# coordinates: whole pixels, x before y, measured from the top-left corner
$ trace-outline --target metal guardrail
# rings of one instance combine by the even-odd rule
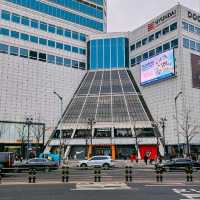
[[[80,182],[124,182],[128,183],[135,182],[170,182],[168,181],[175,182],[179,182],[183,183],[188,182],[192,182],[192,181],[200,183],[200,171],[195,171],[191,169],[182,169],[182,171],[176,172],[166,172],[162,169],[136,169],[131,166],[127,166],[122,168],[114,168],[106,170],[102,168],[90,168],[86,169],[76,168],[70,168],[66,166],[60,169],[48,171],[43,168],[36,168],[38,169],[32,168],[15,168],[9,169],[7,173],[0,171],[0,184],[9,183],[46,183],[50,182],[55,183],[66,183],[71,182],[75,183]],[[18,174],[16,170],[22,171]]]

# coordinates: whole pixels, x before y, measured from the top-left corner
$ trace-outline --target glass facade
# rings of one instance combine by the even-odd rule
[[[76,14],[73,13],[57,7],[55,6],[50,5],[37,0],[7,0],[5,1],[11,2],[24,7],[55,17],[80,25],[93,29],[100,31],[104,31],[104,25],[103,21],[101,22]],[[101,14],[95,14],[98,13],[97,10],[90,11],[77,5],[83,5],[79,3],[75,3],[78,4],[72,8],[75,10],[77,9],[80,12],[84,14],[84,13],[88,15],[90,12],[90,15],[94,17],[93,15],[97,15],[96,17],[97,19],[97,16],[101,18]],[[18,22],[19,20],[19,16],[15,16],[10,20],[14,20],[14,22]],[[62,3],[67,2],[72,2],[71,0],[65,1],[59,0],[58,2]],[[80,7],[81,7],[81,11],[80,8]]]
[[[121,37],[116,37],[116,38],[96,39],[92,40],[88,42],[88,63],[89,69],[93,70],[98,69],[122,68],[130,66],[129,65],[129,43],[127,38]]]

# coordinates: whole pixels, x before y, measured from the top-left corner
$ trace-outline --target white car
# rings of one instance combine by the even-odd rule
[[[93,156],[91,159],[87,160],[83,160],[79,162],[79,166],[82,168],[93,167],[102,167],[106,169],[108,169],[114,166],[114,164],[110,156]]]

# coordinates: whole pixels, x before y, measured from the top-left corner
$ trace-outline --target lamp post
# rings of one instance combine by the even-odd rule
[[[178,115],[177,111],[178,113],[177,108],[177,101],[179,97],[182,93],[182,91],[180,91],[175,97],[174,99],[175,103],[175,109],[176,123],[177,136],[178,144],[178,156],[180,156],[180,143],[179,132],[178,128],[179,130],[178,121]]]
[[[93,125],[96,123],[94,119],[93,118],[89,118],[88,120],[88,124],[90,127],[91,134],[90,137],[90,143],[92,146],[92,133]]]
[[[25,122],[28,127],[28,131],[27,146],[26,155],[26,159],[29,159],[29,155],[30,145],[30,126],[31,126],[33,122],[33,118],[31,118],[27,117],[26,120],[26,122]]]
[[[60,138],[59,152],[59,166],[61,163],[61,152],[62,146],[61,142],[62,138],[62,121],[63,107],[63,97],[60,95],[55,91],[53,93],[57,96],[60,101],[60,135],[59,140]]]
[[[163,138],[163,142],[164,152],[164,157],[165,155],[166,149],[165,144],[166,146],[165,135],[165,129],[166,125],[165,124],[167,120],[165,116],[164,118],[161,118],[159,122],[161,126],[162,130],[163,135],[162,133]]]

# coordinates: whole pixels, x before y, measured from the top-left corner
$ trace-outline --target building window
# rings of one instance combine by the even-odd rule
[[[199,53],[200,51],[200,43],[196,43],[196,49]]]
[[[37,52],[35,51],[30,51],[29,54],[29,58],[32,59],[37,60]]]
[[[194,32],[194,26],[190,24],[189,25],[189,32],[195,33]]]
[[[170,48],[170,43],[168,42],[169,43],[165,43],[163,46],[163,51],[169,50]]]
[[[81,69],[85,70],[86,68],[86,64],[83,62],[79,62],[79,69]]]
[[[3,53],[8,54],[8,45],[2,44],[0,42],[0,53]]]
[[[148,52],[145,52],[143,55],[143,60],[147,60],[148,58]]]
[[[58,42],[56,42],[56,48],[59,49],[63,49],[63,44]]]
[[[188,31],[189,27],[189,24],[185,22],[182,22],[182,26],[184,30]]]
[[[78,48],[76,47],[72,47],[72,52],[77,53],[78,53]]]
[[[141,46],[141,41],[138,41],[136,44],[136,48],[142,47]]]
[[[12,22],[16,23],[20,23],[20,16],[18,14],[12,13],[11,20]]]
[[[130,48],[132,52],[134,49],[135,51],[135,44],[134,44],[133,45],[132,44]]]
[[[1,12],[1,17],[2,19],[10,21],[10,12],[3,10]]]
[[[4,28],[0,28],[0,35],[10,36],[9,35],[9,29]]]
[[[11,31],[11,37],[19,39],[19,32],[13,31]]]
[[[31,19],[31,27],[34,28],[38,29],[38,25],[39,27],[38,23],[39,24],[37,20]]]
[[[156,39],[160,38],[162,34],[161,31],[159,31],[155,33],[155,37]]]
[[[47,62],[46,61],[46,54],[42,53],[39,53],[39,61]]]
[[[142,41],[142,45],[146,45],[148,41],[147,37],[146,39],[145,37]]]
[[[163,35],[167,34],[168,32],[169,34],[169,27],[167,27],[162,30]]]
[[[79,52],[80,54],[85,55],[86,54],[86,50],[81,48],[80,47]]]
[[[141,55],[140,55],[136,57],[136,64],[141,64],[139,63],[143,60],[142,59]]]
[[[51,47],[55,48],[55,42],[51,40],[48,40],[48,46]]]
[[[151,57],[155,56],[155,49],[153,49],[149,51],[149,57]]]
[[[20,33],[20,39],[23,40],[28,41],[29,39],[29,35],[28,34]]]
[[[10,46],[10,55],[18,56],[18,48],[13,46]]]
[[[64,32],[63,28],[61,27],[57,27],[57,34],[63,36]]]
[[[173,31],[177,29],[177,22],[176,22],[170,25],[170,31]]]
[[[71,60],[69,59],[64,58],[64,66],[69,67],[71,67]]]
[[[34,36],[30,36],[30,41],[34,43],[38,43],[38,37]]]
[[[65,51],[69,51],[70,53],[71,50],[71,46],[69,45],[64,45],[64,49]]]
[[[86,41],[86,35],[81,33],[80,34],[80,41]]]
[[[177,48],[178,46],[178,39],[175,39],[171,41],[171,48]]]
[[[64,34],[65,37],[67,37],[71,38],[71,31],[67,29],[65,29]]]
[[[40,30],[47,31],[47,24],[43,22],[40,22]]]
[[[196,45],[194,41],[190,40],[190,49],[195,50],[196,50]]]
[[[39,38],[39,44],[43,45],[47,45],[47,40],[43,38]]]
[[[28,58],[28,50],[26,49],[20,48],[20,57]]]
[[[72,60],[72,68],[78,68],[78,61]]]
[[[196,35],[197,33],[200,37],[200,28],[199,27],[195,27],[195,28]]]
[[[149,36],[149,42],[153,41],[154,39],[154,35],[155,34]]]
[[[56,56],[56,64],[59,65],[63,65],[63,58],[61,57]]]
[[[183,45],[185,48],[189,48],[189,39],[183,38]]]
[[[137,59],[133,58],[131,60],[131,66],[135,66],[136,62],[136,60]]]
[[[55,56],[53,55],[47,55],[47,62],[50,63],[55,64]]]
[[[30,25],[30,21],[29,18],[22,16],[21,19],[21,24],[26,25],[24,26],[29,26]]]
[[[162,51],[162,46],[160,46],[156,48],[156,53],[157,55],[161,53]]]
[[[56,29],[54,25],[49,24],[48,27],[48,32],[53,33],[55,33]]]
[[[78,33],[74,31],[72,33],[72,38],[78,40]]]

